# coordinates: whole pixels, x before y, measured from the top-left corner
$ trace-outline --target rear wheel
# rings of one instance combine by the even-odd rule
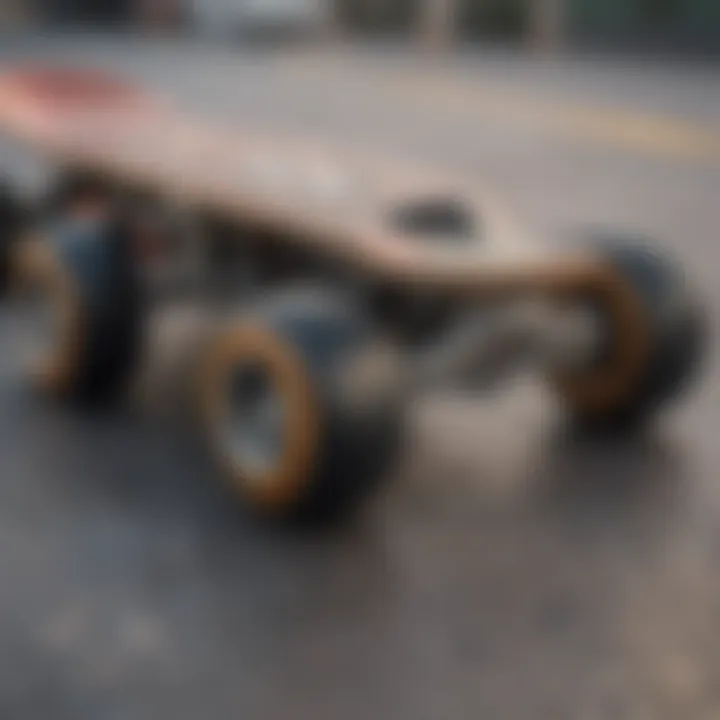
[[[78,401],[99,402],[114,399],[128,384],[140,353],[143,312],[140,290],[134,271],[126,232],[112,220],[97,218],[70,218],[53,223],[35,237],[22,243],[17,252],[18,285],[24,295],[28,321],[26,339],[29,371],[33,385],[41,391]]]
[[[0,183],[0,297],[7,293],[11,280],[12,270],[11,266],[14,250],[26,224],[28,215],[27,208],[12,190],[11,186],[7,183]]]
[[[247,507],[259,515],[284,520],[328,520],[357,506],[386,476],[399,450],[403,426],[403,408],[397,392],[398,386],[394,358],[355,309],[336,298],[289,294],[271,305],[235,321],[219,331],[206,352],[200,366],[200,410],[212,454],[222,468],[232,488]]]
[[[605,333],[601,350],[594,364],[556,379],[556,386],[580,426],[591,429],[620,430],[637,428],[654,415],[660,408],[686,391],[698,373],[707,342],[707,324],[705,310],[692,295],[680,266],[658,252],[623,239],[604,238],[597,243],[598,253],[611,281],[612,292],[603,296],[589,295],[586,301],[594,310]],[[624,357],[629,361],[620,383],[607,384],[608,374],[617,374],[612,369]]]

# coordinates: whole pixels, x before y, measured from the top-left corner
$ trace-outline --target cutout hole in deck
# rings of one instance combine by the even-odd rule
[[[392,227],[407,235],[430,241],[457,241],[463,243],[470,242],[478,238],[480,231],[478,218],[461,200],[450,197],[440,197],[436,198],[427,198],[406,202],[394,208],[391,214]]]

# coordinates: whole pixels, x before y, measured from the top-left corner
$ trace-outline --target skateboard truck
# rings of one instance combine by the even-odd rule
[[[460,382],[465,386],[478,389],[497,384],[503,379],[529,369],[549,373],[572,370],[588,365],[598,356],[602,343],[602,332],[597,314],[587,307],[562,305],[540,297],[530,297],[490,306],[457,320],[430,349],[419,351],[414,365],[412,386],[416,389]]]

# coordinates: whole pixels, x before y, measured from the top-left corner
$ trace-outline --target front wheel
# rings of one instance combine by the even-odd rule
[[[403,427],[403,405],[398,394],[399,383],[393,354],[377,339],[360,312],[341,300],[321,294],[289,293],[262,308],[238,318],[219,331],[200,361],[199,407],[212,454],[242,502],[258,515],[288,521],[329,520],[358,506],[387,476],[400,447]]]

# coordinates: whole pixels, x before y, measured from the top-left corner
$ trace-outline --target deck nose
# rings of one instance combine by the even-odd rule
[[[146,96],[139,90],[108,73],[83,69],[43,66],[12,69],[0,76],[0,85],[5,91],[20,99],[25,99],[52,109],[70,109],[75,106],[91,107],[111,105],[131,105],[147,101]]]

